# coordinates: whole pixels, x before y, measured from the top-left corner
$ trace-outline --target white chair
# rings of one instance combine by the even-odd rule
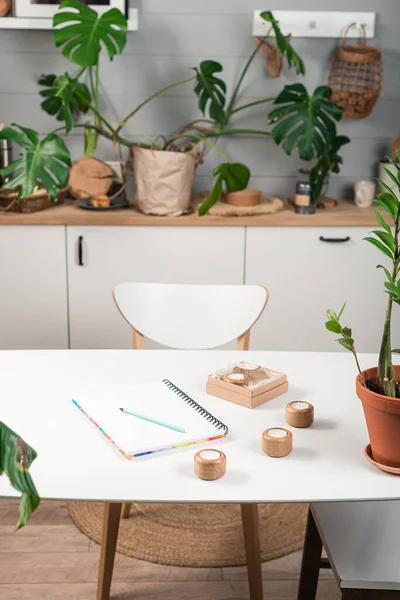
[[[340,588],[343,600],[400,600],[400,501],[351,502],[321,503],[310,505],[298,595],[298,600],[315,600],[320,568],[332,568]],[[326,551],[329,559],[321,559],[322,546]]]
[[[236,349],[248,351],[251,328],[260,317],[268,300],[268,291],[262,286],[230,285],[200,285],[178,284],[138,283],[127,282],[114,286],[113,297],[120,312],[132,328],[134,349],[143,349],[145,337],[170,348],[197,350],[215,348],[237,339]],[[258,527],[258,510],[256,504],[242,504],[241,509],[251,600],[262,600],[262,584],[260,551]],[[124,504],[122,510],[122,518],[128,518],[132,504]]]
[[[141,283],[121,283],[113,288],[113,296],[116,304],[122,315],[133,329],[133,347],[141,350],[144,346],[144,336],[169,348],[197,350],[215,348],[238,338],[237,350],[248,350],[250,330],[262,313],[268,300],[268,291],[260,286],[230,285],[200,285]]]

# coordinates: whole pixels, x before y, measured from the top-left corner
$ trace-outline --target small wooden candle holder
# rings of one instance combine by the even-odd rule
[[[248,386],[249,380],[248,376],[246,374],[242,373],[232,372],[222,376],[222,381],[236,385],[241,386]]]
[[[294,427],[299,428],[303,428],[311,426],[314,420],[314,409],[313,405],[307,402],[301,401],[293,401],[286,405],[285,414],[285,419],[288,424]]]
[[[226,457],[224,453],[218,450],[212,449],[204,449],[197,452],[194,457],[194,473],[201,479],[211,481],[221,478],[226,472]]]
[[[262,435],[262,449],[264,453],[271,457],[278,458],[285,457],[291,453],[293,444],[293,437],[291,432],[285,428],[273,427],[264,431]]]

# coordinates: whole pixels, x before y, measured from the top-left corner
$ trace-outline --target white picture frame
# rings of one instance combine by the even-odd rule
[[[57,11],[62,0],[56,0],[52,3],[35,3],[31,0],[14,0],[14,13],[16,18],[52,18]],[[124,15],[125,9],[125,0],[108,0],[108,4],[89,4],[89,7],[95,10],[99,15],[103,14],[112,8],[118,8]]]

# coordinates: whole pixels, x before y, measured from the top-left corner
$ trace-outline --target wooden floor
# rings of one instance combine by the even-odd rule
[[[27,526],[18,532],[14,533],[14,526],[17,520],[18,503],[13,500],[0,500],[0,600],[95,600],[96,581],[99,556],[99,546],[89,540],[75,528],[68,515],[66,503],[57,502],[43,502]],[[248,591],[245,568],[237,567],[211,569],[170,567],[148,563],[117,554],[111,596],[112,600],[248,600]],[[301,556],[299,552],[283,558],[263,564],[264,598],[270,600],[295,600]],[[322,571],[318,594],[318,600],[338,600],[340,596],[331,571]]]

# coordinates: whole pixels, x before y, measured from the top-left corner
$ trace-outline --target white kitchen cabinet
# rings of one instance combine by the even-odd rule
[[[65,226],[43,226],[5,225],[0,227],[0,280],[1,284],[0,303],[0,349],[68,349],[68,319]]]
[[[384,291],[384,273],[375,266],[380,263],[387,265],[388,259],[363,239],[372,228],[354,227],[339,227],[329,228],[299,227],[259,228],[247,228],[246,251],[246,283],[265,285],[270,293],[270,298],[263,316],[253,329],[250,348],[257,349],[323,351],[331,351],[343,349],[335,342],[335,334],[326,331],[324,325],[326,309],[331,308],[337,312],[346,300],[347,304],[342,320],[344,324],[351,327],[358,352],[379,352],[387,297]],[[400,346],[399,307],[394,306],[393,347]]]
[[[159,227],[153,226],[135,227],[127,226],[83,227],[67,226],[70,334],[71,348],[132,348],[130,328],[119,313],[112,298],[112,289],[115,284],[125,281],[218,284],[242,284],[244,279],[244,255],[245,229],[240,227]],[[82,249],[82,265],[79,264],[79,245]]]

